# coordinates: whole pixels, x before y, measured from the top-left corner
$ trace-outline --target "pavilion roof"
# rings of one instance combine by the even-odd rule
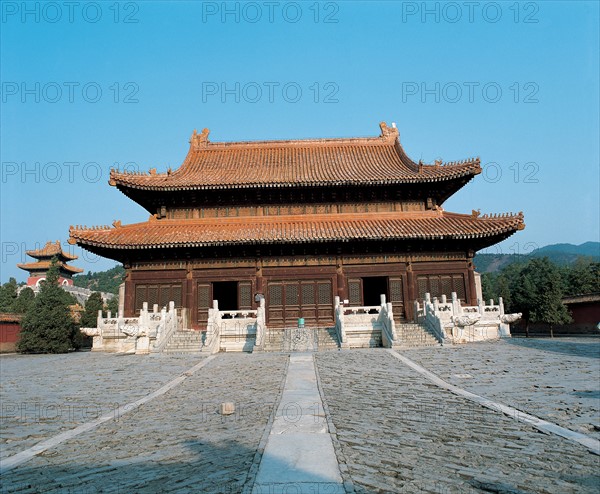
[[[423,239],[428,240],[471,239],[502,236],[508,236],[516,231],[524,228],[523,213],[479,217],[479,213],[466,214],[448,213],[440,209],[423,212],[366,213],[269,216],[190,219],[184,220],[152,218],[146,222],[122,226],[116,221],[114,227],[71,227],[69,242],[86,247],[96,247],[108,249],[146,249],[240,245],[254,245],[347,242],[357,240],[392,240]]]
[[[433,164],[416,163],[407,156],[400,144],[398,130],[381,122],[381,136],[362,138],[287,140],[235,142],[208,142],[209,129],[204,129],[200,134],[194,131],[190,140],[190,149],[182,165],[176,170],[160,174],[154,169],[148,173],[111,171],[109,183],[122,189],[130,188],[151,191],[168,191],[278,187],[364,185],[384,185],[440,182],[462,178],[467,180],[481,172],[479,157],[458,162],[444,163],[440,160]]]
[[[38,261],[36,262],[17,264],[17,267],[30,272],[44,272],[48,271],[51,265],[51,261]],[[83,269],[75,267],[59,261],[58,266],[59,270],[71,274],[82,273]]]
[[[31,250],[26,251],[27,255],[34,258],[39,259],[50,258],[56,256],[63,261],[68,261],[75,260],[79,257],[68,253],[63,251],[61,244],[58,239],[55,243],[48,241],[43,248],[39,249]]]

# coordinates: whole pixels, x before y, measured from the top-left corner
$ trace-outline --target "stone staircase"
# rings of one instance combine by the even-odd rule
[[[327,328],[319,328],[317,333],[318,351],[326,351],[339,350],[340,348],[338,338],[336,331],[334,327]]]
[[[425,326],[417,323],[410,323],[404,322],[402,323],[396,324],[396,332],[398,341],[394,346],[401,348],[430,347],[441,345],[434,333]]]
[[[185,330],[180,330],[173,333],[166,345],[164,351],[166,353],[189,353],[200,352],[202,347],[202,338],[203,334],[201,331]]]
[[[267,329],[267,330],[264,336],[264,352],[279,352],[283,351],[284,341],[284,329]]]
[[[350,325],[346,327],[346,336],[348,348],[367,348],[382,347],[382,329],[380,324],[373,324],[372,326],[362,325],[354,327]]]
[[[334,328],[312,328],[307,330],[311,341],[300,341],[294,342],[288,340],[295,337],[294,333],[295,329],[290,330],[282,329],[271,329],[267,330],[264,340],[264,351],[269,352],[308,351],[324,351],[339,350],[339,345],[337,335]]]
[[[251,334],[222,334],[220,342],[220,351],[225,352],[252,352],[254,348],[256,339],[255,334],[249,335]]]

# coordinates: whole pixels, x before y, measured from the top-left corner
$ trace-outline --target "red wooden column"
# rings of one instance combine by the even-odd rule
[[[135,287],[133,282],[131,279],[131,270],[126,268],[125,287],[125,296],[124,305],[125,317],[136,317],[134,303],[135,305]]]
[[[342,301],[348,298],[348,294],[346,284],[346,277],[343,270],[343,265],[341,257],[338,257],[336,267],[336,275],[337,295],[340,299]]]
[[[405,311],[407,320],[412,320],[414,317],[414,302],[416,299],[417,292],[415,286],[416,282],[416,278],[412,269],[412,264],[409,262],[406,267],[407,285],[407,296],[404,303]]]
[[[475,278],[474,271],[474,267],[471,259],[468,261],[467,280],[467,291],[469,299],[468,305],[477,305],[477,298]]]
[[[192,267],[188,265],[186,276],[185,285],[185,301],[184,306],[188,312],[188,325],[192,328],[196,326],[197,322],[197,312],[194,308],[194,294],[194,287],[193,272]]]

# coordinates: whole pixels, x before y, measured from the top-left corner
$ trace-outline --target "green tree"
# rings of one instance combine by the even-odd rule
[[[17,351],[24,353],[65,353],[77,347],[76,337],[79,332],[72,318],[69,307],[72,297],[58,285],[59,271],[57,259],[53,258],[50,268],[47,273],[46,280],[42,282],[40,291],[23,319],[20,339],[17,345]]]
[[[86,327],[93,328],[97,327],[97,323],[98,311],[103,309],[103,300],[101,294],[98,292],[93,292],[87,300],[85,304],[85,310],[81,317],[80,324],[81,327]]]
[[[21,290],[18,297],[13,306],[13,311],[20,314],[25,314],[32,305],[34,303],[35,295],[34,291],[30,287],[26,287]]]
[[[553,335],[553,329],[555,325],[568,323],[572,320],[566,306],[562,303],[563,291],[563,282],[559,268],[546,257],[531,259],[523,268],[511,287],[511,291],[517,310],[522,312],[526,327],[526,336],[529,336],[529,323],[545,323],[549,325],[551,337]]]
[[[482,295],[484,300],[497,299],[496,290],[496,282],[497,284],[496,276],[492,273],[483,273],[481,276],[481,281]]]
[[[0,312],[13,312],[15,303],[17,299],[17,290],[18,286],[15,278],[11,277],[8,282],[0,287]]]
[[[565,277],[565,293],[568,295],[576,295],[600,292],[600,263],[596,262],[592,262],[588,259],[579,257],[573,265],[566,268]]]
[[[118,296],[115,296],[106,303],[105,309],[106,311],[110,311],[114,318],[117,314],[118,312],[118,305],[119,303]]]
[[[529,272],[524,267],[514,279],[510,280],[511,301],[509,306],[511,312],[518,312],[522,313],[522,318],[525,324],[525,329],[526,337],[529,337],[529,325],[532,320],[531,315],[532,308],[535,304],[535,287],[534,282]]]

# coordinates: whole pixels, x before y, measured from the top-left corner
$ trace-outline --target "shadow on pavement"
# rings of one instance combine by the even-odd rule
[[[82,461],[74,458],[72,464],[55,464],[61,459],[58,451],[50,450],[33,460],[3,474],[0,490],[1,494],[17,492],[56,494],[91,494],[176,493],[234,494],[244,492],[256,494],[276,494],[280,492],[291,494],[343,494],[344,490],[328,485],[317,486],[298,483],[254,485],[254,476],[249,475],[255,458],[256,449],[235,441],[213,443],[194,440],[187,440],[170,448],[184,455],[189,452],[189,461],[170,461],[157,443],[155,451],[136,451],[125,458],[113,459],[105,458],[111,453],[99,450],[98,456],[103,456],[102,460],[91,462]],[[282,480],[286,474],[284,464],[282,464]],[[89,450],[81,453],[89,457]],[[369,491],[360,490],[366,494],[373,494]]]
[[[508,338],[501,340],[507,344],[562,354],[588,358],[600,359],[600,338],[592,337],[586,337],[582,338],[571,338],[567,339],[561,338]]]

